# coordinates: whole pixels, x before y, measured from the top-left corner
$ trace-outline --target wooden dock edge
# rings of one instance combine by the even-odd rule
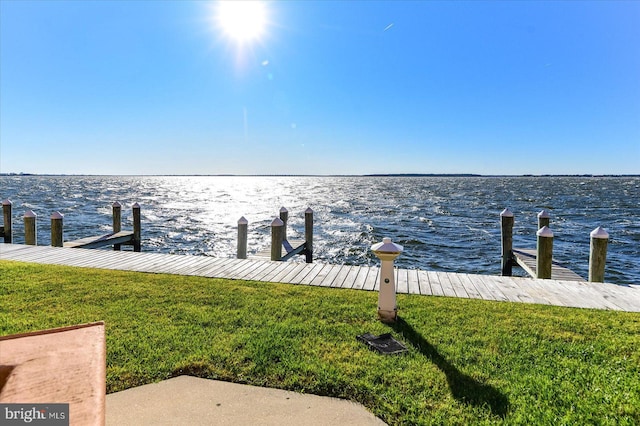
[[[212,278],[239,279],[288,284],[302,284],[356,290],[379,290],[380,268],[376,266],[338,265],[319,263],[312,264],[256,260],[227,259],[202,256],[190,256],[161,253],[144,253],[8,244],[0,244],[0,260],[14,261],[138,272],[198,276]],[[446,296],[521,303],[534,303],[570,307],[640,312],[640,284],[620,284],[550,279],[540,279],[434,271],[425,271],[396,268],[396,281],[398,293],[432,296]]]
[[[97,236],[93,236],[71,241],[64,242],[63,246],[73,248],[83,248],[92,249],[106,246],[119,244],[124,245],[133,245],[134,241],[134,231],[121,231],[119,232],[106,234]]]
[[[536,249],[529,249],[513,248],[513,260],[533,278],[536,278]],[[586,281],[585,279],[573,271],[563,266],[555,260],[552,260],[552,264],[551,279],[567,281]]]

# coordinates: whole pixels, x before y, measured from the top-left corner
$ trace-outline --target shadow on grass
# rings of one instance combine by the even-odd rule
[[[461,402],[475,406],[481,407],[485,406],[489,408],[493,414],[504,418],[508,412],[509,406],[508,398],[491,385],[484,384],[461,372],[441,355],[428,341],[409,324],[400,317],[395,324],[390,324],[394,331],[401,334],[405,339],[421,353],[432,361],[446,376],[451,392],[455,399]]]

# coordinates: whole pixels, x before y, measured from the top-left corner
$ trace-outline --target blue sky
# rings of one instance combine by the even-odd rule
[[[217,3],[202,1],[49,1],[0,0],[0,172],[93,174],[289,174],[448,173],[511,174],[640,174],[640,2],[608,1],[523,1],[265,2],[267,20],[262,38],[241,44],[225,35],[216,20]]]

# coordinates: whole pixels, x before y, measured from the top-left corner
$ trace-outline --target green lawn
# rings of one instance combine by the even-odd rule
[[[401,320],[392,328],[376,320],[377,293],[278,284],[95,270],[0,261],[0,335],[105,320],[107,336],[107,393],[184,374],[345,398],[362,403],[389,424],[640,424],[640,314],[437,297],[398,295]],[[383,356],[365,348],[354,336],[367,332],[378,334],[390,331],[410,348],[407,355]]]

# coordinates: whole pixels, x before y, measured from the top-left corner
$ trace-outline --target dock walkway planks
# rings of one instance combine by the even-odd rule
[[[532,277],[536,278],[536,261],[537,253],[536,249],[519,249],[513,248],[513,254],[514,258],[518,265],[522,268]],[[566,281],[585,281],[584,278],[567,268],[562,266],[556,261],[552,259],[552,264],[551,279]]]
[[[260,260],[243,260],[144,252],[97,250],[90,249],[9,244],[0,243],[0,260],[8,260],[116,270],[198,276],[215,278],[240,279],[354,289],[378,290],[379,267],[361,266],[275,262]],[[427,271],[411,269],[396,269],[396,282],[399,293],[543,304],[560,306],[640,312],[640,284],[621,285],[568,280],[523,278]],[[0,270],[0,287],[2,275]]]
[[[134,238],[134,231],[120,231],[120,232],[88,237],[72,241],[64,242],[63,247],[84,248],[99,248],[107,246],[122,244],[133,244]]]
[[[293,255],[303,255],[303,251],[305,247],[306,242],[303,240],[285,240],[281,248],[281,257],[285,258],[284,257],[288,255],[292,252],[297,252]],[[271,260],[271,247],[268,247],[263,250],[249,257],[249,259],[258,260]]]

